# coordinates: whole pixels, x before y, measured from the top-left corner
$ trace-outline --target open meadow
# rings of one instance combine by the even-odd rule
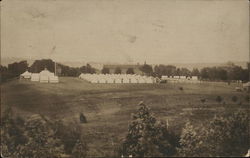
[[[116,145],[120,144],[127,132],[129,123],[131,119],[131,114],[136,111],[138,103],[142,101],[151,108],[153,113],[159,120],[168,121],[169,127],[179,133],[188,120],[205,123],[218,114],[225,112],[231,112],[241,108],[249,108],[249,103],[246,99],[248,93],[235,91],[236,84],[204,82],[193,84],[187,83],[145,84],[92,84],[78,78],[68,77],[59,77],[60,83],[56,84],[50,84],[16,80],[5,83],[1,85],[1,108],[3,112],[7,106],[11,106],[15,114],[25,118],[33,114],[41,114],[53,119],[61,119],[67,124],[74,122],[80,125],[84,132],[89,148],[89,156],[99,156],[110,155],[113,151]],[[80,124],[79,119],[79,115],[82,111],[87,119],[87,124]],[[221,102],[215,99],[218,95],[222,98]],[[236,100],[232,100],[232,96],[236,96]]]

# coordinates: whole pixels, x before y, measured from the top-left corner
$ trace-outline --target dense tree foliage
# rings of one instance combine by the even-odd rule
[[[86,64],[86,66],[84,66],[80,67],[81,74],[82,73],[88,73],[92,74],[96,72],[97,71],[93,68],[92,68],[90,64]]]
[[[36,73],[38,73],[45,69],[45,68],[51,72],[55,72],[55,63],[50,59],[42,59],[40,60],[35,60],[34,62],[30,67],[31,72]]]
[[[154,67],[154,71],[156,75],[156,76],[160,77],[164,75],[165,76],[171,76],[175,75],[176,71],[176,67],[171,65],[157,65]]]
[[[2,117],[1,128],[1,146],[2,154],[7,157],[20,158],[34,157],[35,158],[47,157],[52,158],[57,158],[61,157],[66,154],[70,155],[74,155],[74,157],[86,157],[88,149],[87,146],[82,137],[80,128],[76,125],[68,126],[64,125],[61,121],[57,122],[52,121],[45,117],[37,114],[31,115],[26,121],[18,117],[14,118],[11,109],[7,108],[4,113]]]
[[[145,104],[141,103],[140,102],[138,111],[133,115],[133,119],[130,125],[129,126],[128,133],[122,145],[122,149],[121,150],[122,155],[127,156],[132,155],[138,157],[163,156],[170,156],[175,154],[176,150],[175,151],[177,144],[178,146],[178,138],[172,133],[168,130],[166,124],[162,122],[157,121],[155,117],[151,114],[149,109]]]
[[[196,156],[200,157],[205,156],[213,156],[211,157],[220,156],[228,156],[230,157],[235,156],[239,157],[244,155],[248,149],[249,145],[249,117],[247,112],[243,111],[239,111],[231,115],[227,115],[215,117],[206,125],[198,125],[194,126],[188,122],[184,128],[182,132],[180,142],[181,146],[179,149],[179,156],[187,156],[191,157]]]
[[[152,75],[153,73],[153,69],[151,65],[145,64],[139,68],[144,74],[148,75]]]
[[[154,68],[154,72],[157,77],[166,76],[191,76],[191,75],[195,76],[199,76],[199,71],[198,69],[194,69],[192,73],[189,69],[185,68],[178,68],[172,65],[156,65]]]
[[[132,68],[128,68],[126,72],[126,74],[134,74],[134,69]]]
[[[193,68],[192,73],[191,71],[191,76],[200,76],[200,72],[197,68]]]
[[[0,81],[3,82],[4,82],[12,78],[16,77],[16,75],[10,72],[9,72],[7,67],[3,66],[0,65]]]
[[[0,65],[0,81],[3,82],[4,82],[12,78],[18,77],[21,74],[27,70],[28,70],[28,65],[27,61],[21,61],[19,62],[15,62],[11,64],[8,64],[8,67],[7,67]]]
[[[249,79],[249,72],[250,74],[249,68],[245,69],[242,68],[242,67],[232,64],[231,65],[222,67],[206,67],[202,69],[201,70],[200,74],[202,79],[207,80],[220,80],[224,81],[229,80],[237,80],[248,81]]]
[[[24,72],[28,69],[28,65],[27,61],[21,61],[19,62],[15,62],[11,64],[8,65],[8,71],[16,76],[18,76]]]

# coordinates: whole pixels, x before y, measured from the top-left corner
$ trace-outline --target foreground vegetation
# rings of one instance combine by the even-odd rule
[[[245,154],[249,145],[246,134],[248,126],[246,123],[248,117],[245,113],[249,112],[249,97],[247,93],[243,92],[237,92],[234,90],[235,84],[228,85],[225,83],[212,83],[206,82],[199,84],[130,84],[126,85],[108,84],[91,84],[79,79],[78,78],[60,78],[60,84],[44,84],[25,81],[13,81],[3,84],[1,88],[1,104],[2,112],[7,110],[10,106],[12,110],[12,125],[5,124],[1,124],[4,130],[7,134],[5,138],[7,146],[5,148],[7,154],[18,154],[13,152],[11,142],[15,142],[14,147],[20,147],[26,144],[24,149],[14,150],[23,153],[36,154],[28,152],[29,147],[38,148],[45,151],[50,149],[39,147],[39,143],[35,143],[38,136],[43,135],[42,140],[38,140],[50,145],[53,153],[59,153],[50,157],[63,157],[72,155],[82,157],[104,156],[107,157],[115,156],[140,155],[149,156],[153,153],[159,156],[204,156],[202,155],[215,156],[225,155],[234,156],[241,156]],[[86,123],[82,124],[80,118],[82,112],[86,118]],[[143,101],[143,105],[138,105],[139,101]],[[140,127],[142,131],[137,131],[136,127]],[[141,115],[143,110],[147,115]],[[12,131],[18,131],[15,133],[8,133]],[[21,140],[13,141],[13,140],[21,138]],[[40,131],[33,131],[38,128]],[[217,144],[216,148],[212,144]],[[149,129],[158,129],[152,131]],[[140,142],[136,144],[132,143]]]

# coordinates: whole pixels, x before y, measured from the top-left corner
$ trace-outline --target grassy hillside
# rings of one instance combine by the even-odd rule
[[[47,116],[53,119],[61,119],[66,123],[76,122],[79,123],[79,113],[83,111],[89,123],[81,125],[90,148],[89,156],[100,156],[111,155],[116,144],[120,143],[122,139],[126,134],[131,115],[137,109],[137,105],[141,100],[150,107],[157,118],[164,120],[168,119],[171,128],[179,132],[188,119],[198,122],[201,121],[204,123],[211,118],[217,113],[234,111],[240,108],[247,108],[248,104],[245,98],[247,94],[243,92],[237,92],[233,89],[238,85],[231,84],[230,86],[225,83],[177,84],[91,84],[78,78],[62,77],[59,84],[50,84],[16,80],[6,83],[1,86],[1,107],[3,111],[6,106],[11,106],[16,114],[25,117],[35,113],[39,113]],[[222,96],[223,100],[220,104],[214,99],[218,96]],[[237,96],[237,102],[232,101],[232,96]],[[201,99],[206,99],[205,103],[201,103]],[[183,90],[178,89],[183,86]]]

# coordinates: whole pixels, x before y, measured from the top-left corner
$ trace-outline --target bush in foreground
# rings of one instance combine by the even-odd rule
[[[81,139],[80,130],[66,126],[61,123],[56,122],[52,121],[45,117],[37,114],[31,115],[26,121],[18,117],[16,118],[13,117],[11,109],[9,109],[4,112],[2,119],[1,136],[1,151],[2,155],[6,157],[19,158],[39,158],[43,157],[54,158],[58,158],[65,154],[70,155],[74,155],[74,157],[86,157],[87,151],[87,146],[85,142]]]
[[[171,156],[175,154],[176,152],[176,147],[178,144],[178,138],[173,133],[169,132],[165,123],[157,121],[155,117],[151,114],[149,109],[145,104],[141,103],[140,102],[138,111],[133,115],[133,119],[129,126],[128,133],[122,145],[121,154],[125,156],[129,156],[130,155],[137,157],[166,156]]]
[[[196,157],[211,156],[213,157],[218,156],[230,156],[228,157],[236,156],[238,157],[244,155],[249,147],[248,122],[249,117],[247,112],[239,111],[228,117],[216,117],[206,126],[202,125],[194,126],[188,122],[182,132],[180,142],[181,147],[178,150],[180,156]]]

